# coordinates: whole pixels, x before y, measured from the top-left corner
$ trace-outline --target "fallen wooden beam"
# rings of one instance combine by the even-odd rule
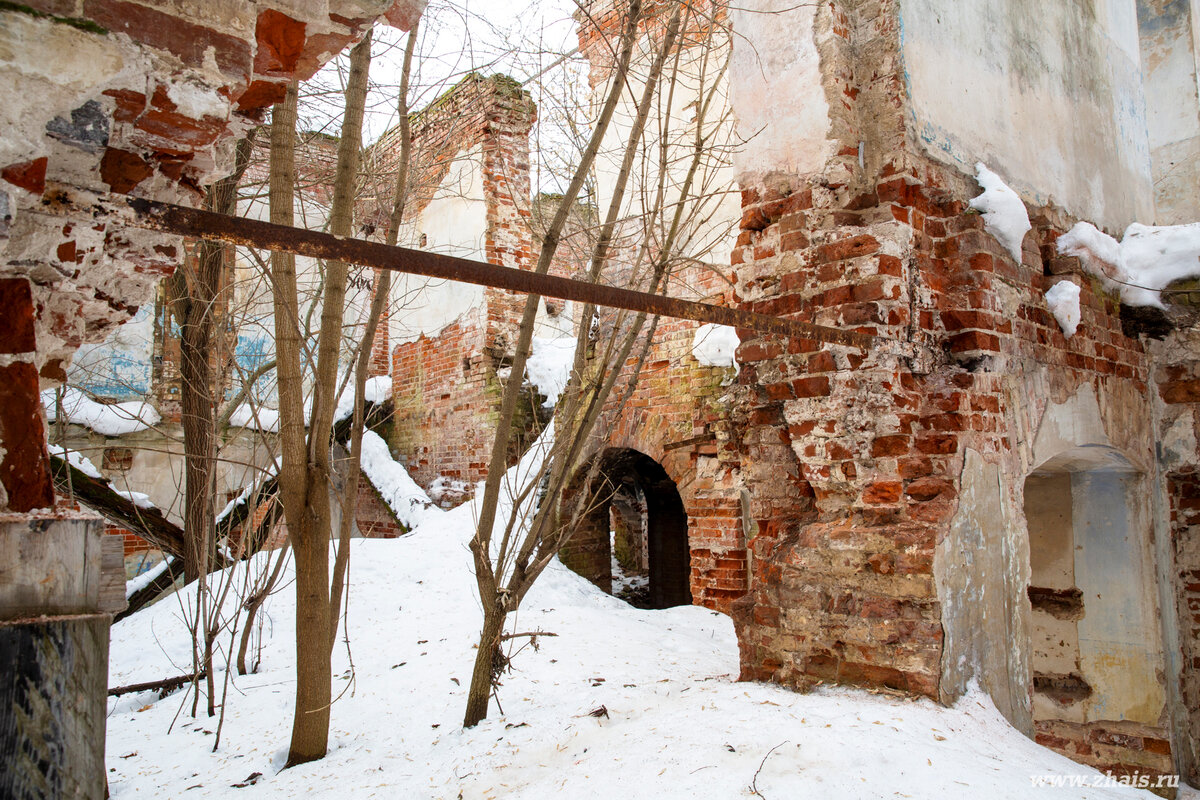
[[[164,695],[185,685],[205,678],[207,673],[203,671],[197,673],[182,675],[160,680],[133,684],[108,689],[108,697],[116,697],[126,694],[150,691],[158,691]]]
[[[168,520],[158,508],[147,509],[139,507],[127,498],[117,493],[106,480],[91,477],[56,455],[50,455],[52,474],[56,489],[60,495],[71,497],[116,524],[136,534],[155,547],[167,553],[183,558],[185,544],[183,529]]]

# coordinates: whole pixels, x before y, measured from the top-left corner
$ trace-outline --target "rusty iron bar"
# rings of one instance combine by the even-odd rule
[[[43,208],[52,213],[63,213],[71,209],[113,213],[116,222],[155,231],[198,238],[214,239],[238,245],[286,252],[324,260],[338,260],[355,265],[450,280],[674,318],[733,326],[768,333],[863,349],[886,345],[903,348],[906,343],[865,334],[750,311],[564,278],[455,257],[318,232],[117,194],[82,198],[67,190],[49,191],[43,196]],[[121,212],[124,205],[132,214]]]

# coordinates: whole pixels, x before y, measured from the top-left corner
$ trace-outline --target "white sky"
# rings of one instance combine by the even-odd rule
[[[538,128],[532,133],[533,169],[538,172],[537,141],[560,141],[563,134],[555,129],[557,115],[551,110],[564,104],[554,98],[579,92],[586,65],[578,55],[537,78],[538,74],[578,46],[572,14],[576,8],[575,0],[432,0],[421,21],[420,42],[410,88],[410,105],[414,110],[426,106],[469,72],[478,71],[485,75],[503,73],[525,82],[539,108]],[[384,26],[376,27],[370,76],[372,84],[365,123],[364,140],[371,143],[397,121],[396,95],[407,34]],[[320,129],[337,136],[343,99],[340,94],[347,63],[348,51],[325,67],[306,87],[308,97],[301,110],[303,128]],[[534,174],[534,185],[553,189],[552,177]]]

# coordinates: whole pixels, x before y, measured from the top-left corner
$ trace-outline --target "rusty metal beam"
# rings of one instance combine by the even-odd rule
[[[56,214],[83,213],[93,217],[109,217],[111,222],[172,234],[223,241],[238,245],[287,252],[313,258],[342,261],[356,265],[456,281],[680,319],[724,325],[862,349],[881,347],[905,356],[908,343],[761,313],[545,275],[461,258],[317,232],[117,194],[93,195],[61,186],[50,186],[43,196],[43,211]]]

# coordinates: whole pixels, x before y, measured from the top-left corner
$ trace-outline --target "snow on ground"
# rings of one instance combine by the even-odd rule
[[[79,390],[66,386],[62,390],[62,410],[68,422],[81,425],[105,436],[118,436],[147,429],[159,423],[160,415],[148,402],[131,401],[109,404],[96,402]],[[57,406],[56,389],[41,392],[41,401],[46,411],[48,423],[57,420]]]
[[[735,352],[740,343],[735,327],[706,323],[697,328],[693,337],[692,354],[702,366],[732,367],[738,368],[735,358]]]
[[[983,214],[986,229],[1012,254],[1014,260],[1020,263],[1023,238],[1031,228],[1027,210],[1022,200],[997,174],[991,171],[982,163],[976,163],[976,180],[985,191],[970,201],[969,206]]]
[[[1066,337],[1069,338],[1075,334],[1081,321],[1080,296],[1080,287],[1076,284],[1069,280],[1061,280],[1045,293],[1048,308],[1058,322]]]
[[[334,702],[329,756],[320,761],[280,771],[286,757],[294,691],[294,596],[290,570],[263,612],[261,671],[229,678],[227,711],[218,751],[212,751],[218,719],[189,716],[190,702],[182,691],[160,700],[154,691],[110,699],[106,750],[113,798],[569,798],[752,798],[751,784],[765,798],[1113,798],[1151,795],[1126,788],[1032,788],[1042,776],[1080,776],[1078,780],[1101,781],[1103,776],[1040,747],[1008,726],[985,695],[972,691],[953,708],[834,687],[803,696],[770,684],[737,683],[737,644],[729,617],[695,606],[653,611],[633,609],[554,562],[527,596],[509,630],[553,632],[534,648],[518,638],[515,671],[506,675],[490,717],[471,731],[460,729],[481,615],[466,543],[475,529],[476,501],[447,512],[427,514],[413,533],[395,540],[354,540],[349,575],[350,595],[334,656]],[[190,670],[190,644],[182,605],[193,593],[187,590],[113,626],[109,685],[115,686],[175,676]],[[232,585],[239,587],[272,554],[262,554],[231,569]],[[552,434],[549,430],[508,477],[532,471]]]
[[[1156,227],[1134,223],[1129,226],[1120,242],[1086,222],[1080,222],[1057,240],[1059,253],[1079,257],[1088,271],[1102,280],[1107,290],[1119,292],[1122,301],[1129,305],[1163,308],[1160,292],[1174,281],[1200,276],[1200,222],[1184,225]]]

